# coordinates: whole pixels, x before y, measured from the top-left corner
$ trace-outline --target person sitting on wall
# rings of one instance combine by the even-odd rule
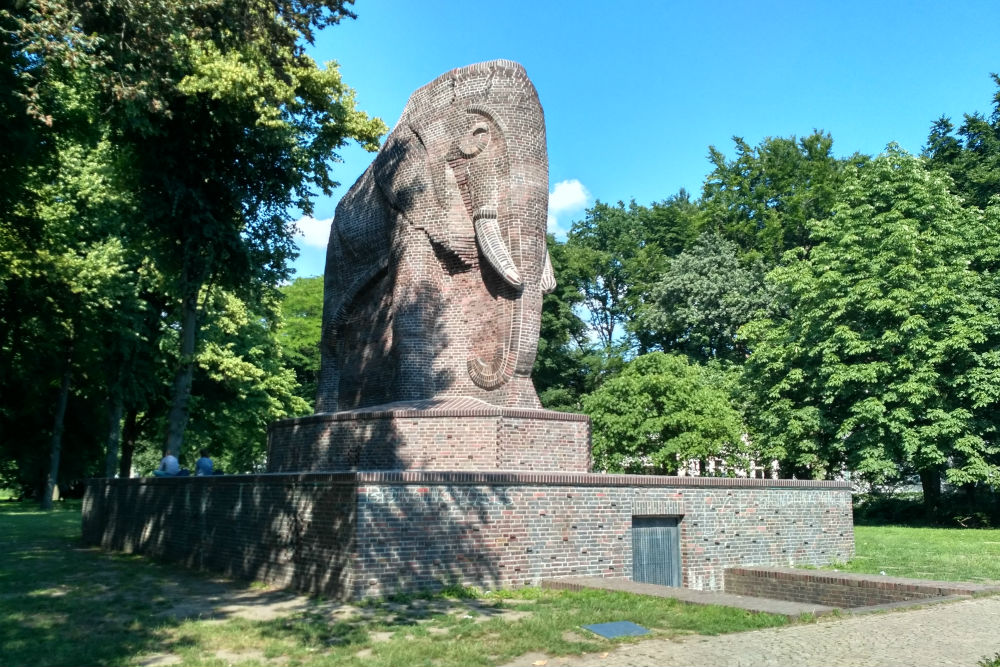
[[[200,452],[200,458],[196,461],[195,470],[195,476],[209,476],[213,475],[213,461],[209,458],[207,450],[203,449]]]
[[[168,451],[166,451],[161,461],[159,469],[156,470],[152,473],[157,477],[172,477],[180,475],[181,471],[178,459]]]

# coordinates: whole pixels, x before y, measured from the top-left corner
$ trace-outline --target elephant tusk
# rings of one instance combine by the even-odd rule
[[[543,294],[549,294],[555,291],[557,284],[551,262],[551,258],[548,252],[546,250],[545,257],[545,261],[542,273],[540,286]]]
[[[487,207],[483,207],[476,211],[473,217],[476,238],[483,253],[489,263],[505,281],[514,288],[521,289],[523,285],[521,277],[505,243],[501,236],[495,209]]]

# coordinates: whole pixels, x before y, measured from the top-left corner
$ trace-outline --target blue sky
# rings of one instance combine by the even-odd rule
[[[667,198],[683,187],[697,196],[709,168],[706,155],[711,144],[731,156],[733,135],[755,144],[768,136],[803,136],[818,128],[832,134],[835,154],[878,153],[892,140],[913,153],[922,150],[931,122],[943,114],[958,122],[966,112],[990,113],[995,87],[988,74],[1000,71],[1000,1],[899,2],[883,1],[793,2],[553,1],[449,2],[429,0],[356,0],[357,19],[325,30],[309,53],[318,61],[338,61],[345,84],[356,90],[358,107],[394,126],[411,92],[449,69],[501,57],[522,63],[537,87],[546,116],[550,170],[550,230],[564,233],[595,200],[652,202]],[[298,277],[323,274],[326,238],[337,201],[371,162],[373,155],[353,146],[343,151],[334,172],[341,185],[333,198],[318,198],[313,219],[300,219]]]

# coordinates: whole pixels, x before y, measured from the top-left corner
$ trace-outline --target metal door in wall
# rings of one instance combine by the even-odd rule
[[[633,570],[632,579],[637,582],[650,583],[678,587],[682,586],[680,548],[679,517],[655,516],[632,517]]]

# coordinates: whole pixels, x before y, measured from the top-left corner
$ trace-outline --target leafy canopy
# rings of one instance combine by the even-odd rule
[[[710,369],[690,362],[683,356],[654,352],[638,357],[626,365],[621,373],[584,398],[584,410],[592,419],[592,450],[595,470],[636,473],[651,471],[661,474],[673,474],[689,460],[722,457],[736,464],[740,454],[742,427],[739,412],[732,406],[727,387],[731,384],[721,368]]]
[[[1000,394],[1000,355],[997,351],[999,307],[995,268],[1000,241],[996,216],[989,221],[948,192],[948,180],[927,170],[925,163],[893,145],[867,166],[850,168],[833,216],[814,224],[810,234],[817,243],[808,254],[794,250],[769,277],[787,302],[788,316],[757,319],[740,330],[753,353],[744,368],[753,437],[792,474],[825,479],[847,468],[876,483],[894,479],[903,472],[946,468],[951,482],[998,481],[997,436],[993,409]]]
[[[640,322],[648,338],[664,350],[673,350],[701,360],[717,359],[740,363],[749,354],[745,344],[737,335],[738,329],[761,311],[768,311],[773,305],[773,296],[764,285],[764,268],[762,262],[741,256],[739,246],[717,234],[709,232],[699,237],[692,247],[673,258],[663,276],[651,289],[651,301],[644,310]]]

